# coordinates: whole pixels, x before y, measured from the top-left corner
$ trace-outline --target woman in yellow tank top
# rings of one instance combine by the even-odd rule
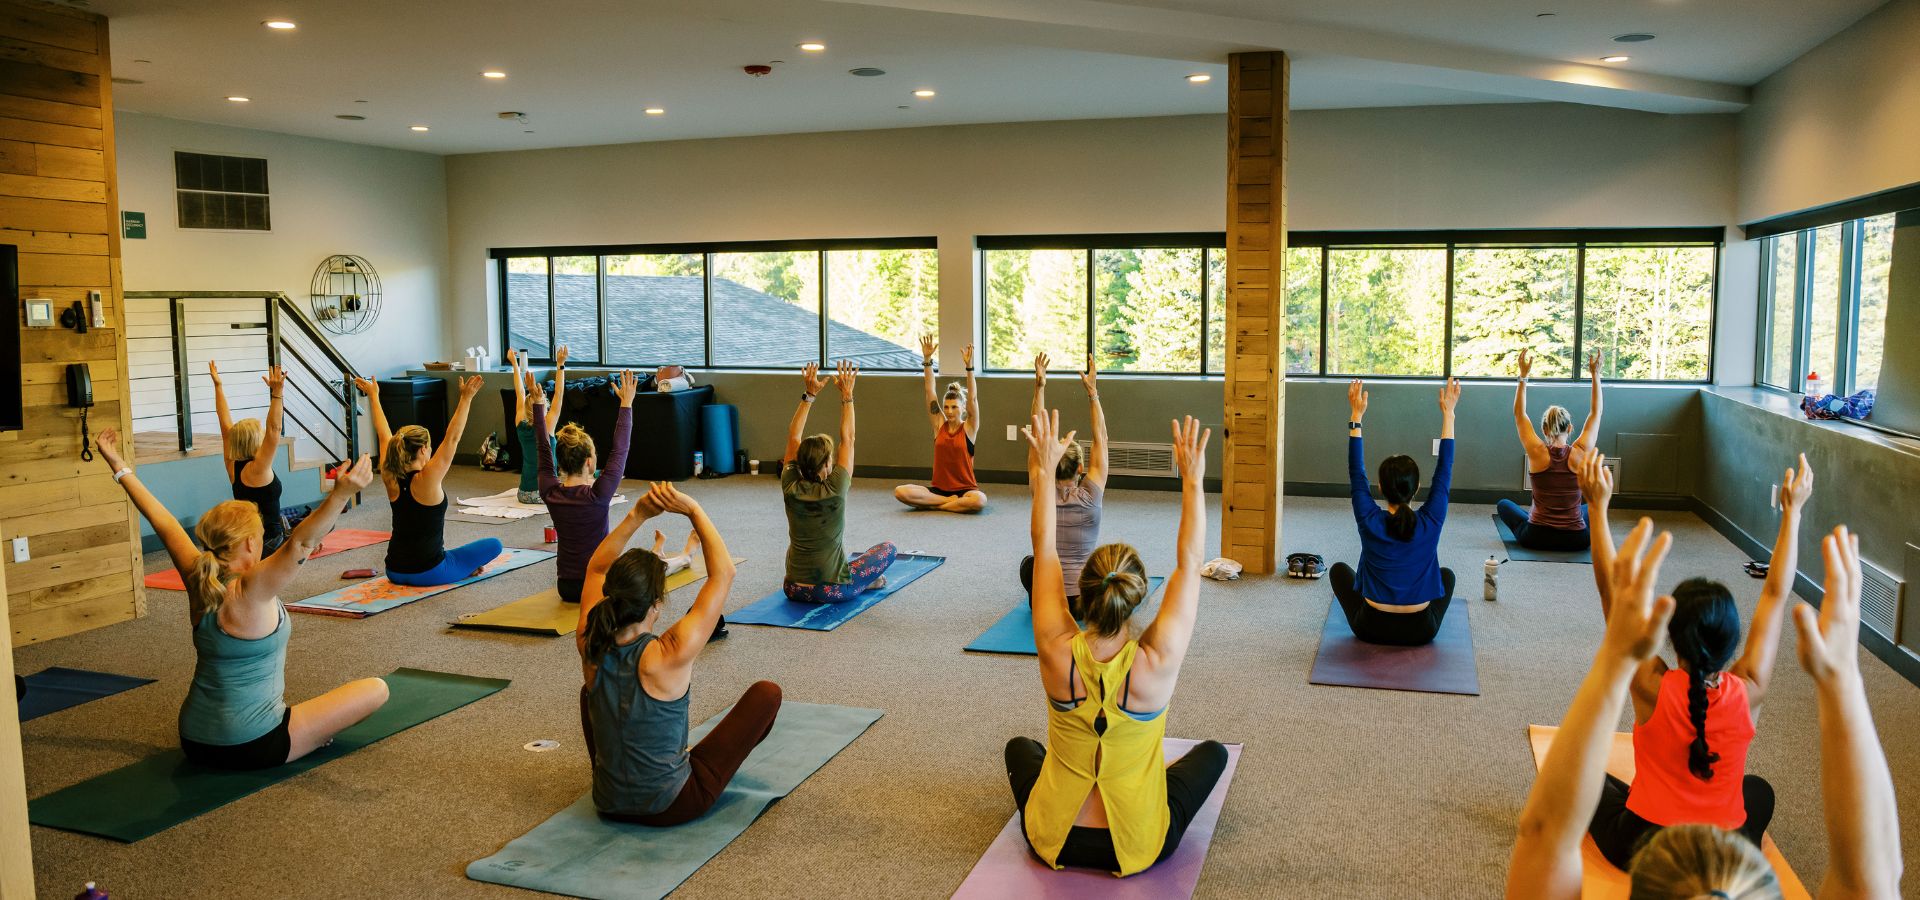
[[[1030,848],[1047,865],[1105,869],[1121,877],[1137,873],[1170,856],[1226,766],[1229,754],[1219,742],[1205,741],[1169,767],[1162,752],[1166,712],[1195,624],[1205,531],[1203,488],[1205,446],[1210,435],[1190,417],[1173,426],[1176,460],[1183,482],[1177,561],[1156,619],[1136,638],[1131,634],[1130,615],[1148,595],[1148,578],[1135,549],[1122,543],[1097,547],[1081,573],[1080,594],[1068,608],[1055,541],[1055,468],[1074,436],[1059,434],[1058,412],[1034,416],[1028,428],[1034,567],[1032,608],[1041,679],[1050,707],[1046,746],[1023,736],[1012,739],[1006,749],[1008,776]]]

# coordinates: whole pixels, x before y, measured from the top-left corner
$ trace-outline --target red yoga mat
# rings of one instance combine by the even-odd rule
[[[351,529],[338,529],[327,535],[320,546],[309,558],[317,558],[387,541],[391,536],[391,532],[386,531]],[[184,591],[184,584],[178,570],[168,569],[145,576],[144,585],[149,588],[177,591]]]

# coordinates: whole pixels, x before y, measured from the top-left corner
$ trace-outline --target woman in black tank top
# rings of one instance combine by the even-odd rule
[[[472,402],[483,383],[477,374],[460,380],[460,396],[440,447],[432,449],[429,431],[418,425],[407,425],[395,432],[390,427],[379,402],[377,386],[370,379],[356,378],[354,383],[369,399],[370,414],[380,446],[380,473],[392,507],[393,525],[386,558],[387,577],[394,583],[413,586],[436,586],[454,583],[475,574],[501,554],[504,547],[497,538],[487,538],[452,549],[444,548],[444,519],[449,503],[442,484],[468,419]]]
[[[280,505],[282,486],[272,468],[282,433],[283,388],[285,381],[283,370],[277,366],[270,367],[263,379],[269,389],[270,401],[264,427],[260,419],[251,418],[233,421],[216,362],[209,362],[209,376],[213,384],[224,457],[234,499],[254,504],[258,508],[263,526],[263,553],[271,553],[285,540],[287,531]]]

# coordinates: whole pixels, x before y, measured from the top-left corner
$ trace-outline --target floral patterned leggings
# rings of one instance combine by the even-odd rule
[[[852,600],[879,578],[896,559],[898,550],[892,542],[884,542],[871,548],[850,562],[851,581],[844,584],[801,584],[789,581],[782,585],[787,599],[799,602],[818,603],[834,603]]]

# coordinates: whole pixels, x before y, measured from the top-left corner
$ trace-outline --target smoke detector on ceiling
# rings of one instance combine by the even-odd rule
[[[849,70],[849,74],[858,77],[876,77],[886,74],[884,70],[872,67],[858,67]]]
[[[743,70],[748,76],[759,77],[768,75],[772,73],[773,69],[771,65],[763,64],[751,64],[743,66]]]

